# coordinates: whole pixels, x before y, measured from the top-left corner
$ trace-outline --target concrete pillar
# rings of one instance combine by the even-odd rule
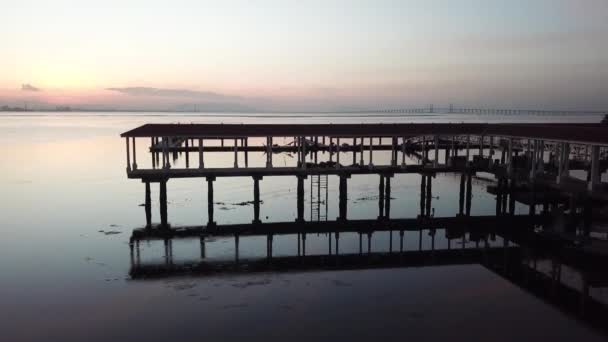
[[[267,158],[266,162],[266,166],[267,168],[271,168],[272,166],[272,139],[271,137],[267,137],[266,148],[266,158]],[[299,150],[298,149],[297,155],[300,156]],[[298,162],[299,164],[300,160],[298,157]]]
[[[150,185],[149,181],[145,181],[145,207],[146,223],[146,227],[151,227],[151,196]]]
[[[242,143],[243,141],[242,146],[244,143],[244,151],[245,163],[245,167],[248,168],[248,138],[243,138]]]
[[[468,171],[467,176],[467,182],[466,189],[467,187],[466,200],[466,216],[470,216],[471,212],[472,191],[472,173]]]
[[[484,155],[484,136],[482,135],[480,136],[479,147],[479,155],[482,159]]]
[[[297,178],[297,222],[304,222],[304,181],[307,177],[304,175],[298,175]]]
[[[254,183],[254,215],[253,224],[257,224],[261,223],[260,218],[259,220],[260,214],[260,197],[259,182],[262,178],[262,176],[255,176],[253,177]]]
[[[336,167],[338,168],[340,165],[340,139],[339,137],[335,139],[337,140],[336,144]]]
[[[215,177],[211,176],[206,178],[208,185],[208,198],[207,202],[208,206],[208,226],[215,226],[214,217],[214,205],[213,184],[214,180],[215,182]]]
[[[238,140],[236,137],[234,140],[234,168],[238,168]]]
[[[385,175],[385,204],[385,211],[384,218],[386,219],[390,219],[390,214],[391,194],[391,179],[393,175],[391,174],[389,175]],[[391,237],[392,239],[392,234]]]
[[[466,142],[466,155],[467,165],[470,158],[470,135],[467,135]]]
[[[301,142],[302,142],[301,146],[302,150],[302,168],[306,168],[306,145],[307,145],[305,137],[301,137]]]
[[[406,138],[404,137],[402,137],[402,147],[401,145],[402,151],[402,161],[401,166],[404,167],[406,166]]]
[[[512,161],[513,153],[513,139],[509,139],[508,142],[507,161],[507,173],[510,179],[513,175],[513,165]]]
[[[541,173],[540,174],[544,173],[544,151],[545,145],[544,140],[539,140],[539,151],[537,159],[537,173]]]
[[[426,209],[425,211],[426,201],[425,197],[426,195],[426,178],[427,176],[423,174],[422,176],[421,174],[421,179],[420,198],[420,217],[422,217],[425,215]]]
[[[434,161],[433,163],[434,167],[437,167],[439,162],[439,137],[440,136],[436,135],[434,137]]]
[[[155,169],[156,169],[156,152],[152,152],[151,154],[152,160],[152,168]],[[155,139],[153,136],[151,139],[151,143],[150,147],[152,150],[155,146]]]
[[[599,169],[600,159],[600,148],[597,144],[591,147],[591,160],[590,175],[590,179],[588,183],[588,190],[591,191],[595,190],[600,183],[601,182]]]
[[[186,139],[185,142],[185,158],[186,168],[189,168],[189,140],[191,139]]]
[[[355,165],[356,163],[356,152],[357,138],[353,138],[353,142],[352,159],[352,164]]]
[[[364,139],[362,136],[361,140],[360,149],[360,166],[363,166],[364,164]]]
[[[238,263],[239,261],[239,234],[235,234],[234,238],[235,244],[235,262]]]
[[[336,231],[334,235],[335,237],[335,255],[338,256],[339,254],[339,232]]]
[[[529,154],[531,159],[530,162],[530,172],[529,177],[530,181],[534,181],[536,177],[536,169],[538,150],[538,140],[534,139],[536,140],[533,140],[532,153]]]
[[[130,153],[129,138],[127,137],[125,138],[126,146],[126,150],[127,166],[127,170],[128,172],[131,171]]]
[[[457,155],[457,151],[455,141],[455,136],[452,136],[451,143],[451,150],[452,156],[456,156]]]
[[[135,137],[132,138],[133,144],[133,163],[132,167],[134,171],[135,170],[137,169],[136,154],[136,142]]]
[[[166,186],[167,180],[161,180],[159,183],[160,187],[159,198],[160,209],[161,225],[162,227],[166,227],[168,226],[167,213],[167,191]]]
[[[426,216],[429,217],[431,216],[431,211],[432,191],[432,176],[428,174],[427,178],[426,191],[426,197],[425,195],[426,203]]]
[[[199,157],[199,169],[203,169],[204,168],[204,164],[203,147],[203,139],[201,138],[198,139]]]
[[[460,182],[459,201],[459,215],[463,215],[464,211],[464,207],[465,189],[465,179],[466,177],[464,173],[461,174]]]
[[[204,259],[206,256],[205,236],[200,236],[200,243],[201,259]]]
[[[371,136],[369,139],[369,166],[372,167],[373,165],[373,139]]]
[[[396,151],[397,145],[397,139],[396,137],[392,137],[391,156],[391,166],[395,167],[396,165],[397,167],[397,149]]]
[[[383,174],[380,174],[379,188],[379,192],[378,207],[379,208],[378,219],[379,220],[383,219],[384,215],[384,178],[385,178]]]
[[[339,215],[338,220],[344,221],[347,220],[347,180],[351,176],[348,174],[340,174],[339,177]]]

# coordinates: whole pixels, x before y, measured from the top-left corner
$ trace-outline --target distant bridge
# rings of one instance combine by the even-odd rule
[[[381,109],[362,111],[352,111],[359,113],[368,112],[381,113],[432,113],[475,114],[498,115],[562,115],[585,114],[608,114],[608,110],[602,111],[580,110],[546,110],[524,109],[503,109],[481,108],[472,108],[456,107],[452,105],[448,107],[436,107],[430,104],[428,107],[408,108],[395,108]]]

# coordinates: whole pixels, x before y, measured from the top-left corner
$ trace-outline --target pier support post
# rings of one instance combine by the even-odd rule
[[[234,238],[235,244],[235,262],[238,263],[239,261],[239,234],[235,234]]]
[[[259,181],[264,177],[260,176],[253,176],[254,184],[254,218],[252,222],[252,223],[257,224],[261,223],[260,218],[259,220],[260,212],[260,198]]]
[[[513,139],[509,139],[508,142],[507,162],[507,173],[510,179],[513,175],[513,162],[512,164],[513,156]]]
[[[206,236],[202,235],[200,237],[200,249],[201,259],[202,259],[206,258],[205,237]]]
[[[149,181],[145,181],[145,208],[146,222],[146,226],[147,228],[151,227],[151,196],[150,183]]]
[[[426,211],[425,208],[426,202],[425,198],[426,192],[426,175],[422,174],[421,177],[420,197],[420,215],[418,216],[422,217],[424,216]]]
[[[347,221],[347,191],[348,193],[347,184],[347,179],[350,178],[350,174],[340,174],[339,177],[339,214],[338,221]]]
[[[203,147],[203,139],[198,139],[199,161],[199,169],[203,169],[204,167]]]
[[[136,154],[136,142],[135,137],[132,138],[133,144],[133,162],[132,169],[135,170],[137,169]]]
[[[353,138],[352,158],[352,164],[355,165],[356,163],[356,154],[357,138]]]
[[[126,148],[126,152],[127,168],[127,172],[131,171],[130,153],[130,151],[129,138],[127,137],[125,138]]]
[[[216,178],[217,177],[211,176],[207,177],[206,178],[208,186],[208,197],[207,201],[208,207],[208,226],[211,227],[215,226],[214,217],[214,195],[213,184]]]
[[[390,219],[390,214],[391,194],[391,178],[394,176],[391,174],[386,174],[385,177],[385,195],[385,209],[384,218],[386,219]],[[392,233],[391,231],[391,235],[392,237]]]
[[[307,140],[306,142],[306,137],[301,137],[301,153],[302,163],[301,167],[305,169],[306,167],[306,154],[307,154],[306,150]]]
[[[297,217],[296,222],[304,222],[304,180],[308,177],[305,175],[298,175],[297,178]]]
[[[238,140],[236,137],[234,140],[234,168],[238,168]]]
[[[431,217],[431,211],[432,191],[432,176],[428,174],[427,178],[426,191],[426,217]]]
[[[335,235],[335,255],[338,256],[339,254],[339,233],[337,230],[334,235]]]
[[[190,139],[186,139],[185,142],[185,160],[186,168],[189,168],[189,149],[189,143]]]
[[[164,179],[159,182],[160,187],[159,196],[160,211],[161,223],[161,227],[165,228],[168,227],[167,216],[167,191],[166,186],[167,180]]]
[[[361,137],[360,148],[360,163],[359,161],[360,166],[363,166],[364,164],[364,148],[365,144],[364,141],[364,137]]]
[[[244,147],[245,167],[248,168],[248,138],[243,138],[242,143],[242,147],[244,144]]]
[[[464,207],[465,187],[465,179],[466,177],[464,173],[461,174],[460,182],[459,201],[459,215],[463,215],[464,213]]]
[[[470,158],[470,135],[467,135],[466,140],[466,154],[467,166]]]
[[[439,164],[439,137],[440,136],[436,135],[434,137],[434,159],[433,163],[434,167],[437,167]]]
[[[397,137],[392,137],[391,154],[391,166],[396,167],[397,165]]]
[[[340,166],[340,137],[336,138],[336,168],[339,168]]]
[[[532,150],[530,154],[530,172],[529,177],[530,181],[534,181],[536,177],[536,170],[538,151],[538,140],[534,139],[532,143]]]
[[[588,183],[588,190],[591,191],[595,190],[595,189],[600,182],[600,171],[599,173],[600,153],[599,146],[595,145],[591,147],[591,160],[590,175],[590,179]]]
[[[402,161],[401,166],[404,167],[406,166],[406,138],[404,137],[402,137],[402,147],[401,145],[402,153]]]
[[[372,167],[373,167],[373,139],[371,136],[369,139],[369,166]]]
[[[267,137],[266,141],[266,155],[267,159],[266,162],[266,166],[267,168],[271,168],[272,166],[272,137]],[[300,160],[301,159],[298,159],[298,163]],[[300,155],[298,152],[298,156]],[[298,139],[299,141],[299,136]]]
[[[378,207],[379,211],[377,219],[381,221],[384,217],[384,190],[384,182],[385,178],[383,174],[380,174],[379,189]]]
[[[472,173],[468,171],[467,175],[467,179],[466,190],[467,190],[466,197],[466,217],[470,216],[471,212],[472,191]]]

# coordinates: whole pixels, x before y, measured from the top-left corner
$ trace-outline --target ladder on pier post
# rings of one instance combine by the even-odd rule
[[[328,174],[315,175],[311,175],[310,179],[311,189],[311,202],[310,206],[311,212],[311,222],[320,221],[327,221],[328,208],[327,204],[328,198]]]

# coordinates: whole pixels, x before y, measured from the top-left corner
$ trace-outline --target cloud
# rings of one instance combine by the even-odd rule
[[[22,84],[21,89],[23,91],[27,91],[36,92],[41,91],[41,89],[32,85],[28,83],[26,84]]]
[[[195,99],[202,100],[200,99],[217,101],[230,100],[238,100],[242,98],[235,96],[231,96],[212,92],[183,89],[170,89],[164,88],[142,87],[114,87],[105,89],[108,90],[118,92],[129,95],[136,96],[170,97],[177,97]]]

